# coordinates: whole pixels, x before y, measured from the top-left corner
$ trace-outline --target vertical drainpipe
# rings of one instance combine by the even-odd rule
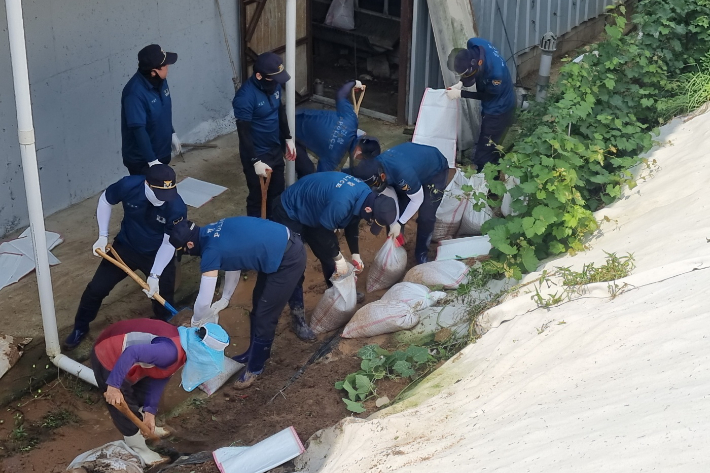
[[[35,144],[24,27],[21,0],[6,0],[7,21],[15,97],[19,140],[31,235],[33,245],[40,305],[47,354],[55,365],[96,386],[96,381],[92,370],[60,353],[60,348],[47,250],[43,211]]]
[[[286,7],[286,40],[285,63],[286,69],[291,78],[286,84],[286,109],[289,128],[295,140],[296,127],[295,120],[295,94],[296,70],[296,0],[287,0]],[[286,161],[286,185],[289,186],[295,183],[296,178],[295,173],[295,161]]]
[[[541,102],[545,100],[547,93],[547,88],[549,83],[551,66],[553,55],[556,49],[557,38],[555,34],[551,32],[547,32],[542,38],[540,42],[541,55],[538,78],[537,82],[536,101]]]

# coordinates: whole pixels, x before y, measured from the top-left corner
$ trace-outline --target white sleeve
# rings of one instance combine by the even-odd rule
[[[103,236],[107,237],[112,209],[112,205],[106,200],[105,191],[101,195],[98,202],[97,209],[97,218],[99,229],[99,236]]]
[[[423,201],[424,193],[424,186],[422,185],[419,190],[414,194],[408,196],[410,200],[402,214],[399,219],[400,224],[406,224],[409,219],[417,212],[421,205]]]
[[[161,275],[165,268],[171,261],[175,253],[175,249],[169,242],[170,235],[164,234],[163,242],[157,252],[154,262],[150,271],[151,274]]]
[[[223,289],[222,294],[222,299],[230,300],[235,291],[240,279],[241,271],[225,271],[225,280]]]
[[[217,276],[206,276],[202,274],[199,292],[194,305],[193,321],[196,322],[210,314],[210,308],[216,287],[217,281]]]

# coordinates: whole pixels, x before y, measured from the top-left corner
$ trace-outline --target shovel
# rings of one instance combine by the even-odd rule
[[[267,193],[270,182],[271,176],[271,172],[267,169],[267,177],[263,178],[264,177],[259,176],[259,180],[261,188],[261,197],[262,195],[261,204],[261,218],[266,220],[267,198]]]
[[[352,98],[354,110],[357,116],[358,114],[359,116],[359,111],[365,94],[366,88],[364,84],[361,89],[359,89],[360,94],[358,98],[356,100],[356,96],[355,87],[352,88],[351,91]]]
[[[96,249],[96,253],[121,269],[144,289],[148,290],[149,288],[148,284],[139,276],[126,265],[118,254],[113,248],[109,246],[109,250],[115,258],[106,254],[101,249]],[[165,307],[172,315],[166,320],[169,321],[179,312],[159,294],[155,294],[153,298]]]
[[[158,444],[162,439],[156,435],[146,426],[144,422],[135,415],[130,409],[126,403],[123,402],[113,406],[117,409],[139,428],[141,434],[145,437],[147,441],[154,445]]]

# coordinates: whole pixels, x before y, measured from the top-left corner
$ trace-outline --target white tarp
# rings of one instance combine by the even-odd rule
[[[317,433],[297,465],[310,472],[466,472],[475,471],[546,472],[705,472],[710,458],[710,395],[710,313],[706,293],[710,282],[710,193],[706,190],[710,174],[710,113],[684,123],[678,120],[663,128],[662,145],[647,156],[662,166],[631,190],[626,190],[621,200],[595,214],[602,227],[589,241],[590,251],[550,261],[539,270],[567,266],[579,271],[585,263],[604,264],[606,252],[633,253],[637,267],[630,276],[615,283],[623,291],[611,298],[606,283],[591,284],[588,293],[549,309],[537,308],[532,298],[539,272],[525,278],[530,284],[481,317],[480,329],[485,334],[421,383],[409,398],[365,420],[348,418],[335,427]],[[558,286],[543,285],[541,292],[550,294],[562,289]]]
[[[16,239],[0,243],[0,289],[16,282],[35,269],[34,253],[34,249],[29,227]],[[58,265],[60,262],[50,251],[63,241],[60,235],[57,233],[46,231],[46,239],[49,265]]]
[[[449,100],[446,96],[444,89],[435,89],[427,88],[424,93],[420,107],[412,142],[435,147],[445,156],[449,164],[449,168],[455,168],[457,147],[457,134],[459,118],[459,106],[458,101]]]
[[[188,177],[177,184],[178,193],[186,204],[196,208],[200,207],[216,196],[227,190],[227,188],[219,185]]]

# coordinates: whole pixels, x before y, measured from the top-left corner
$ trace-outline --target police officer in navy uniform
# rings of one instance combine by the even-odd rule
[[[181,145],[172,125],[172,104],[167,79],[169,66],[177,62],[177,54],[163,51],[159,45],[152,44],[142,49],[138,54],[138,70],[123,89],[121,101],[121,125],[123,162],[131,175],[145,175],[149,166],[160,163],[167,164],[171,161],[171,145],[176,154],[180,152]]]
[[[504,59],[489,41],[479,38],[470,38],[465,49],[454,50],[450,56],[450,68],[461,75],[461,81],[446,91],[448,98],[452,100],[460,98],[480,100],[482,115],[481,127],[473,161],[479,171],[489,162],[497,164],[501,156],[495,145],[502,145],[502,139],[514,120],[516,99],[512,80]],[[462,87],[471,87],[475,82],[476,92],[462,90]]]
[[[274,204],[272,219],[286,226],[293,232],[301,235],[321,264],[324,278],[327,285],[332,286],[330,279],[334,273],[341,275],[347,273],[347,263],[340,250],[338,239],[334,231],[338,229],[344,229],[346,240],[351,254],[351,260],[356,272],[361,272],[364,267],[359,251],[359,222],[363,219],[369,223],[372,234],[377,235],[385,227],[392,224],[396,219],[396,206],[394,200],[389,197],[376,194],[362,181],[342,172],[327,172],[308,175],[284,191]],[[292,328],[299,338],[310,341],[316,337],[305,322],[302,277],[289,301],[292,319]]]
[[[148,276],[147,280],[150,290],[143,290],[151,300],[158,291],[168,303],[172,304],[175,284],[175,248],[169,243],[169,236],[174,225],[187,217],[187,207],[177,192],[175,172],[170,166],[159,164],[150,167],[146,176],[127,176],[109,186],[99,199],[97,210],[99,237],[93,246],[93,255],[98,256],[96,249],[106,252],[108,241],[108,229],[113,206],[122,203],[124,214],[120,230],[112,245],[115,250],[132,270],[139,270]],[[125,272],[103,258],[92,279],[82,295],[75,318],[74,329],[64,342],[64,349],[69,350],[74,349],[88,333],[90,324],[96,317],[103,300],[117,284],[127,276]],[[158,319],[166,319],[172,314],[160,304],[153,299],[153,312]]]
[[[428,251],[436,220],[436,212],[441,202],[447,183],[449,169],[447,160],[436,147],[407,142],[394,147],[373,158],[363,160],[351,171],[352,175],[359,178],[379,192],[383,191],[386,187],[393,187],[398,197],[401,214],[396,222],[390,226],[389,236],[398,237],[403,226],[418,212],[415,257],[417,264],[428,262]]]
[[[252,309],[250,313],[251,336],[249,349],[233,358],[247,366],[234,385],[238,389],[248,388],[263,370],[266,362],[270,356],[271,348],[275,337],[278,320],[289,298],[305,270],[307,258],[305,249],[298,234],[275,222],[253,217],[232,217],[201,227],[189,221],[177,223],[169,241],[188,254],[201,257],[200,270],[202,274],[199,293],[195,302],[192,326],[198,326],[217,322],[217,312],[227,306],[239,280],[239,273],[243,270],[257,270],[258,274],[252,297]],[[226,271],[225,281],[222,297],[212,305],[212,299],[215,292],[218,270]]]
[[[299,178],[313,172],[313,165],[308,157],[308,149],[318,156],[317,172],[335,171],[347,151],[355,157],[358,138],[358,117],[349,99],[350,92],[354,87],[356,90],[364,88],[359,79],[345,83],[336,94],[336,111],[305,109],[296,112],[296,149],[297,153],[296,170]]]
[[[254,73],[238,90],[232,102],[239,139],[239,152],[249,191],[247,198],[246,211],[248,216],[259,217],[261,213],[261,189],[259,179],[271,171],[271,179],[267,195],[267,216],[270,215],[272,200],[283,192],[285,185],[283,152],[288,160],[296,160],[295,146],[289,128],[285,108],[281,101],[282,87],[290,78],[283,65],[281,58],[273,53],[265,53],[258,56],[253,67]]]

